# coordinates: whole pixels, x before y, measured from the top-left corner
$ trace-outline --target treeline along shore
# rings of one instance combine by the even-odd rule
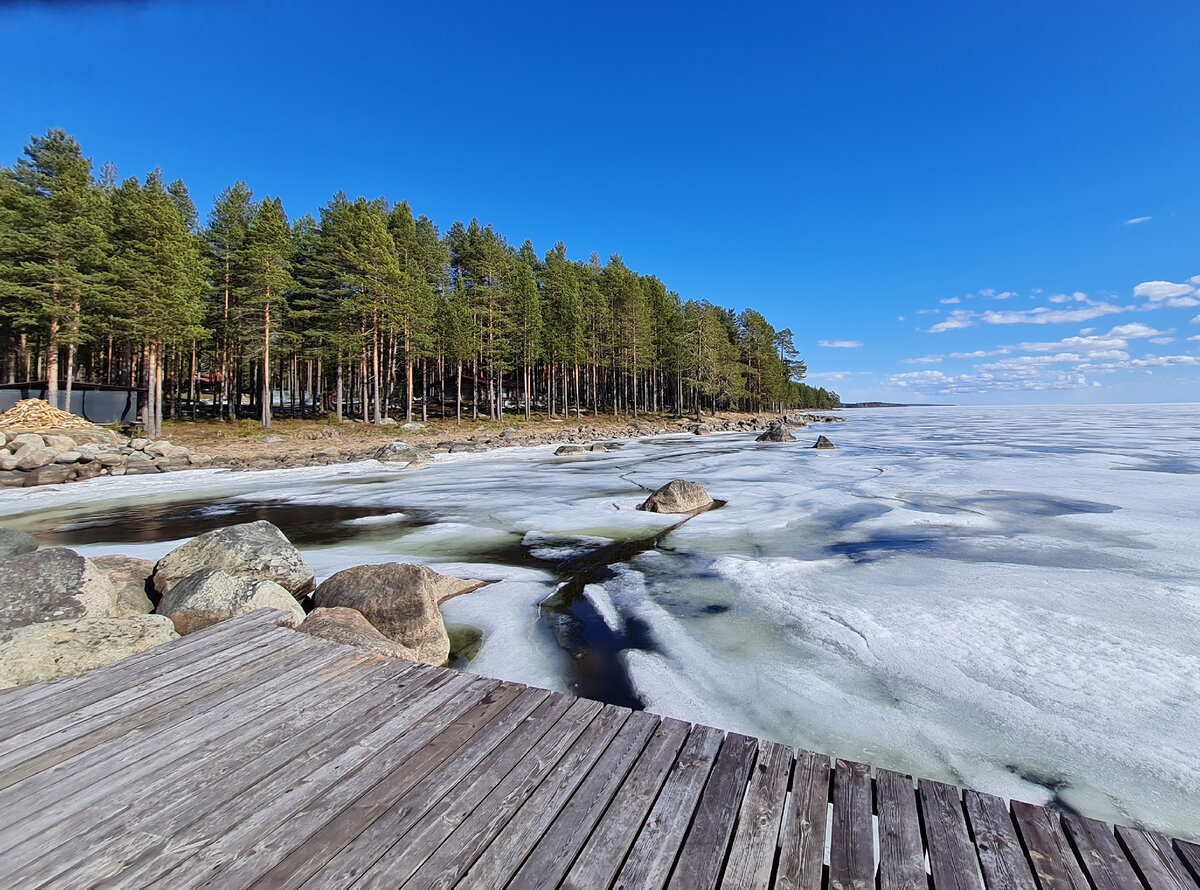
[[[269,429],[273,413],[350,417],[376,423],[413,415],[498,420],[506,413],[561,415],[755,411],[837,407],[838,395],[800,382],[806,371],[789,329],[777,330],[756,310],[734,310],[678,296],[657,277],[630,270],[619,256],[571,261],[562,242],[540,256],[528,240],[515,248],[489,224],[454,222],[446,232],[402,202],[334,195],[318,214],[289,219],[279,196],[258,197],[240,180],[219,193],[203,223],[182,179],[167,182],[160,171],[120,180],[111,161],[95,171],[76,139],[57,128],[31,140],[14,166],[0,169],[0,368],[3,382],[45,381],[48,401],[65,409],[76,381],[145,389],[142,419],[147,436],[160,436],[163,418],[254,417]]]

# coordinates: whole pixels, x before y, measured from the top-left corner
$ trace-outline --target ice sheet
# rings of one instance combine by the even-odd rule
[[[496,583],[444,604],[447,623],[483,633],[469,670],[559,689],[573,689],[581,660],[550,627],[542,602],[553,602],[556,621],[581,621],[581,639],[602,640],[633,693],[651,710],[1027,800],[1057,800],[1090,815],[1200,839],[1200,767],[1194,753],[1200,725],[1200,405],[1154,405],[1095,408],[959,408],[847,411],[848,423],[799,430],[797,443],[755,443],[750,435],[672,436],[632,441],[616,452],[567,461],[545,447],[443,457],[423,471],[391,471],[376,463],[267,473],[197,472],[0,492],[0,521],[87,553],[122,552],[154,558],[197,531],[258,515],[276,521],[301,547],[320,579],[351,565],[399,560]],[[635,510],[648,492],[677,477],[700,481],[723,506],[685,521]],[[810,449],[821,432],[839,447],[830,453]]]

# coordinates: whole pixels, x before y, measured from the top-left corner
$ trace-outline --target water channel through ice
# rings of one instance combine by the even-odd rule
[[[630,441],[612,452],[555,457],[552,446],[441,456],[424,471],[391,470],[374,461],[340,467],[248,473],[209,470],[0,492],[0,522],[86,554],[121,553],[155,559],[189,537],[222,525],[265,518],[281,526],[322,579],[348,566],[402,560],[495,583],[442,606],[456,646],[452,664],[475,672],[603,699],[995,793],[1200,840],[1200,405],[1077,408],[922,408],[845,411],[847,422],[797,431],[796,444],[755,443],[750,435],[666,436]],[[700,481],[722,506],[689,520],[635,510],[649,491],[676,477]],[[809,448],[821,431],[837,444],[835,452]]]

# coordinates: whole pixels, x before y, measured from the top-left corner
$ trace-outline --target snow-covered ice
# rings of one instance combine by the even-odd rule
[[[483,636],[456,661],[479,672],[563,690],[587,688],[586,665],[603,658],[647,709],[1034,802],[1056,801],[1094,816],[1200,839],[1200,511],[1200,405],[1154,405],[1080,408],[937,408],[846,411],[847,423],[798,431],[798,444],[755,443],[750,435],[666,436],[631,442],[618,451],[564,460],[544,447],[438,458],[426,471],[398,472],[377,464],[248,474],[214,471],[118,479],[0,493],[0,521],[89,554],[121,552],[155,558],[201,530],[253,518],[270,518],[298,543],[320,579],[351,565],[400,559],[495,583],[443,605],[448,624]],[[700,482],[725,506],[687,520],[636,511],[647,492],[678,476]],[[811,450],[819,430],[835,440],[837,451]]]

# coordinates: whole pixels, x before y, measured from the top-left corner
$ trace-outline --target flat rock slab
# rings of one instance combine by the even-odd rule
[[[145,615],[128,618],[88,618],[46,622],[0,632],[0,689],[80,675],[178,638],[170,620],[162,616]]]

